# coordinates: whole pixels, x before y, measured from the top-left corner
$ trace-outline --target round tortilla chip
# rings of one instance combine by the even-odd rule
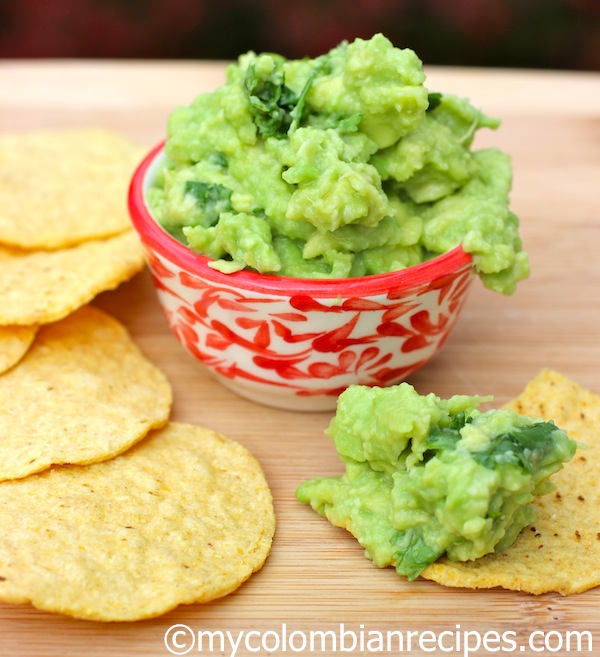
[[[150,429],[162,426],[168,421],[172,402],[171,386],[161,371],[145,358],[121,324],[100,310],[87,306],[59,322],[41,327],[31,348],[18,365],[0,376],[0,480],[24,477],[58,463],[89,463],[109,458],[123,451],[145,436]]]
[[[244,447],[212,431],[187,424],[171,423],[115,459],[87,466],[62,466],[18,481],[0,482],[0,600],[18,603],[30,602],[39,609],[100,621],[131,621],[157,616],[181,604],[207,602],[232,592],[266,562],[276,525],[270,489],[258,462]]]
[[[38,330],[38,326],[0,326],[0,374],[14,366],[26,353],[31,345]]]
[[[426,568],[421,576],[447,586],[473,588],[486,588],[499,587],[536,594],[555,592],[565,595],[579,593],[600,585],[600,494],[597,483],[600,454],[600,396],[580,387],[574,382],[556,372],[544,370],[529,384],[521,395],[507,406],[522,414],[552,420],[572,438],[586,446],[577,452],[573,460],[551,478],[557,490],[533,501],[532,505],[537,517],[531,526],[523,530],[515,543],[501,554],[492,554],[471,562],[452,562],[442,559]]]
[[[132,229],[111,238],[89,241],[70,248],[53,251],[24,251],[0,247],[0,325],[29,325],[49,323],[63,318],[78,308],[89,302],[100,292],[113,289],[130,278],[145,267],[144,254],[139,239]]]
[[[86,128],[69,130],[42,131],[0,136],[0,243],[25,249],[53,249],[66,247],[91,239],[105,238],[125,231],[131,226],[126,206],[127,190],[132,174],[143,153],[142,149],[109,130],[98,128]]]

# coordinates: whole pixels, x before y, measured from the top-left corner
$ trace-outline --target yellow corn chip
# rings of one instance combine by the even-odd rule
[[[108,237],[122,232],[130,228],[127,206],[127,189],[135,167],[142,157],[142,149],[109,130],[94,128],[68,130],[42,131],[0,136],[0,243],[25,249],[54,249],[73,245],[87,240]]]
[[[462,563],[442,559],[426,568],[421,576],[447,586],[474,588],[500,587],[537,594],[556,592],[566,595],[582,592],[600,584],[600,491],[597,484],[600,461],[600,396],[580,387],[574,382],[556,372],[544,370],[529,384],[521,395],[508,405],[519,413],[553,421],[573,438],[587,447],[577,452],[573,460],[551,479],[557,490],[532,502],[537,517],[533,524],[524,530],[513,545],[501,554],[489,555],[475,561]]]
[[[145,263],[143,251],[137,236],[131,229],[114,237],[86,242],[70,248],[53,251],[24,251],[0,247],[0,325],[29,325],[49,323],[60,319],[92,300],[99,293],[116,287],[142,269]]]
[[[0,374],[13,366],[22,358],[29,348],[34,339],[37,330],[37,326],[0,326]]]
[[[272,496],[259,464],[244,447],[212,431],[186,424],[169,424],[163,429],[150,433],[144,441],[112,460],[87,466],[61,466],[23,480],[0,482],[0,600],[17,603],[31,602],[37,608],[82,618],[105,621],[130,621],[156,616],[182,604],[205,602],[232,592],[262,566],[269,553],[275,526]]]
[[[120,323],[100,310],[86,306],[62,321],[41,327],[31,348],[19,364],[0,376],[0,480],[24,477],[58,463],[88,463],[105,459],[120,453],[142,438],[152,428],[164,425],[168,421],[172,400],[171,387],[162,373],[143,356]]]

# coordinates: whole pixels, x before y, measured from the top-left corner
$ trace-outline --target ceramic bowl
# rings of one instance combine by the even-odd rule
[[[299,279],[244,271],[227,275],[209,267],[210,258],[195,253],[172,237],[154,220],[145,201],[145,192],[166,160],[160,144],[144,158],[131,180],[129,206],[132,223],[141,239],[158,296],[172,332],[190,354],[228,388],[247,399],[270,406],[297,411],[322,411],[334,409],[339,395],[350,384],[386,386],[401,381],[430,361],[444,345],[464,304],[474,276],[471,257],[459,247],[419,265],[390,273],[347,279]]]

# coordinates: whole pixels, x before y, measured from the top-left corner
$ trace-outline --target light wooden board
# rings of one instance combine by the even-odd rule
[[[101,295],[96,303],[124,322],[144,352],[165,371],[176,393],[172,418],[212,427],[249,447],[261,462],[274,494],[278,525],[272,552],[263,570],[230,596],[207,606],[181,607],[161,618],[134,624],[103,625],[50,615],[25,606],[0,604],[0,656],[29,657],[168,655],[164,635],[173,624],[184,624],[194,632],[258,632],[239,647],[237,655],[265,654],[293,633],[290,655],[312,631],[335,631],[339,650],[353,646],[350,634],[342,646],[342,629],[355,631],[359,641],[353,654],[374,654],[366,641],[377,632],[448,632],[445,647],[455,648],[460,632],[514,632],[517,643],[525,644],[531,631],[590,631],[594,644],[592,654],[600,654],[600,589],[567,598],[555,595],[537,597],[500,590],[484,591],[451,590],[423,580],[407,584],[390,569],[380,571],[365,559],[354,540],[294,501],[294,489],[304,478],[341,471],[335,453],[323,433],[331,414],[299,414],[265,408],[239,398],[211,380],[171,337],[156,300],[147,271],[116,291]],[[498,71],[429,68],[429,88],[469,96],[475,104],[503,121],[500,131],[482,133],[479,145],[495,144],[513,155],[515,175],[512,207],[521,218],[523,239],[531,257],[533,276],[511,297],[499,297],[476,284],[457,327],[440,356],[409,380],[422,392],[494,394],[499,405],[512,397],[543,367],[553,368],[600,393],[600,76],[596,74]],[[168,113],[174,106],[190,102],[197,92],[211,90],[223,80],[224,68],[220,63],[178,62],[0,61],[0,132],[91,125],[108,125],[148,148],[163,138]],[[190,654],[233,654],[227,643],[222,653],[216,635],[212,653],[206,639],[190,647]],[[556,635],[550,652],[513,651],[522,654],[575,654],[556,649]],[[413,650],[386,654],[433,654],[413,643]],[[482,645],[470,655],[496,654]],[[465,654],[463,648],[442,654]],[[184,635],[175,638],[183,647]]]

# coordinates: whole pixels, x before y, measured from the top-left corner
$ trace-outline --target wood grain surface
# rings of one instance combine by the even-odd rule
[[[425,643],[378,654],[508,654],[509,644],[494,643],[494,633],[515,632],[514,652],[526,655],[600,654],[600,589],[565,598],[551,594],[537,597],[503,590],[477,591],[444,588],[427,581],[404,582],[392,569],[379,570],[366,560],[355,540],[294,500],[295,487],[305,478],[340,472],[336,454],[323,432],[331,414],[301,414],[266,408],[243,400],[216,383],[186,355],[169,332],[156,300],[147,271],[117,290],[100,296],[95,302],[124,323],[147,356],[163,369],[174,388],[173,419],[211,427],[246,445],[261,461],[274,495],[278,526],[272,552],[264,568],[233,594],[210,605],[181,607],[162,617],[138,623],[98,624],[44,613],[27,606],[0,604],[0,656],[31,657],[169,655],[164,636],[171,625],[184,624],[194,635],[197,643],[184,646],[184,635],[176,635],[181,654],[233,654],[228,642],[222,651],[216,633],[212,651],[207,639],[199,641],[199,632],[252,632],[236,651],[238,655],[295,654],[309,632],[333,630],[338,636],[337,653],[374,654],[375,644],[367,644],[368,632],[446,632],[445,652]],[[477,145],[497,145],[512,155],[514,166],[513,209],[521,218],[523,241],[531,256],[532,276],[510,297],[497,296],[476,283],[458,325],[440,356],[409,380],[420,392],[484,394],[493,394],[498,405],[517,395],[540,368],[553,368],[600,393],[600,74],[428,68],[428,88],[470,97],[473,103],[503,122],[498,132],[481,131]],[[163,138],[168,114],[176,105],[189,103],[197,93],[214,89],[224,79],[224,64],[195,62],[41,61],[4,61],[0,63],[0,133],[12,133],[31,129],[99,125],[110,127],[149,148]],[[549,648],[522,649],[533,631],[554,632]],[[580,652],[566,646],[571,632],[589,632],[594,644],[590,653],[586,639]],[[488,633],[488,643],[477,646],[477,636],[458,642],[464,632]],[[358,638],[354,651],[350,634],[342,645],[342,631],[353,630]],[[295,633],[284,654],[283,634]],[[331,649],[312,654],[338,654]]]

